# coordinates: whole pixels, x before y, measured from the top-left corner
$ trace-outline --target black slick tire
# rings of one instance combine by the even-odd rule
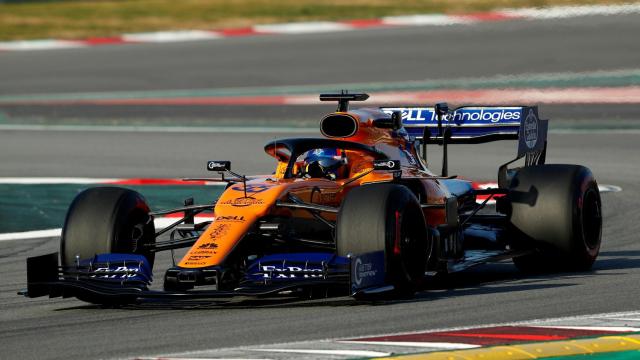
[[[154,260],[154,253],[150,251],[144,246],[155,242],[155,227],[149,217],[149,208],[144,198],[138,193],[132,190],[114,187],[97,187],[85,190],[76,196],[68,211],[63,228],[60,251],[63,266],[70,266],[75,264],[76,255],[81,259],[86,259],[101,253],[127,253],[144,255],[152,267]]]
[[[535,252],[513,259],[516,266],[521,270],[527,272],[572,271],[585,271],[591,268],[598,255],[600,249],[602,224],[600,195],[594,176],[588,168],[576,165],[551,164],[521,168],[512,179],[509,197],[511,201],[510,221],[513,234],[527,244],[536,248]]]
[[[355,188],[348,193],[338,214],[336,231],[337,253],[341,256],[354,255],[383,250],[385,254],[386,266],[386,282],[394,286],[396,294],[403,296],[412,295],[423,280],[430,244],[423,212],[415,195],[405,186],[394,184],[373,184]]]
[[[147,245],[155,243],[155,230],[153,222],[149,215],[149,208],[144,198],[138,193],[132,190],[114,187],[97,187],[85,190],[76,196],[67,213],[62,232],[60,247],[61,262],[63,266],[73,266],[78,259],[82,260],[91,258],[97,254],[110,253],[136,254],[145,256],[153,269],[155,254],[149,250]],[[88,297],[84,296],[79,299],[93,303],[110,304],[128,302],[132,299]]]

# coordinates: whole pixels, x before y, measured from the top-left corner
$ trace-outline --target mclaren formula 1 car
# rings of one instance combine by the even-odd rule
[[[93,303],[128,303],[147,298],[179,299],[322,294],[364,297],[411,295],[435,274],[455,272],[486,262],[510,259],[523,271],[581,271],[589,269],[597,257],[601,241],[601,199],[592,171],[580,165],[545,164],[548,121],[539,119],[537,107],[462,107],[450,111],[444,102],[431,107],[397,107],[349,109],[349,102],[367,100],[368,94],[321,94],[320,100],[338,102],[338,110],[323,117],[320,123],[321,138],[291,138],[269,142],[264,151],[278,161],[273,174],[249,177],[233,172],[229,161],[208,161],[207,168],[217,175],[206,180],[227,183],[226,188],[216,201],[196,206],[191,199],[177,209],[151,212],[143,197],[132,190],[113,187],[90,188],[79,194],[70,206],[64,223],[59,253],[27,258],[27,296],[75,297]],[[469,182],[447,174],[447,145],[509,140],[518,140],[516,159],[498,167],[498,187],[475,190]],[[183,248],[189,249],[164,272],[163,287],[151,286],[155,253]],[[427,167],[427,146],[442,146],[442,170],[438,175]],[[184,215],[168,227],[156,230],[153,218],[174,212]],[[213,211],[213,221],[194,222],[196,214]],[[487,207],[489,199],[495,200],[495,206]]]

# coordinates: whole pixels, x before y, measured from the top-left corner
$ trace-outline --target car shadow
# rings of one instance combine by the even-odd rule
[[[594,263],[593,270],[597,272],[603,270],[616,270],[640,268],[640,250],[619,250],[617,251],[606,251],[600,252],[598,260]]]

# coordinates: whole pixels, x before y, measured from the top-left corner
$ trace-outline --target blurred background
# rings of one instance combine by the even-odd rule
[[[638,248],[640,187],[640,3],[602,0],[278,0],[182,0],[0,1],[0,280],[0,358],[53,359],[184,357],[301,358],[296,353],[248,353],[247,346],[518,321],[534,319],[637,310],[640,252]],[[319,136],[318,121],[336,105],[318,102],[318,93],[344,90],[370,93],[368,102],[352,106],[429,105],[444,101],[452,108],[463,105],[538,105],[541,117],[551,119],[547,162],[581,164],[591,168],[602,188],[604,226],[601,254],[592,272],[525,276],[508,263],[490,264],[432,286],[414,299],[381,304],[356,303],[349,299],[302,301],[295,303],[246,302],[224,307],[202,302],[179,306],[152,303],[140,308],[100,309],[74,300],[25,299],[15,295],[26,284],[25,257],[56,252],[66,209],[76,193],[88,187],[107,184],[134,188],[145,195],[154,209],[179,206],[187,196],[202,204],[213,201],[222,188],[181,182],[180,177],[207,177],[206,160],[231,160],[233,170],[244,174],[272,173],[275,163],[263,150],[265,142],[284,137]],[[498,166],[516,156],[516,141],[502,141],[478,146],[449,146],[449,173],[486,183],[495,182]],[[440,172],[440,148],[429,146],[429,167]]]

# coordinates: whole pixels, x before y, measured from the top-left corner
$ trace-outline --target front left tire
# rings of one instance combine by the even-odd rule
[[[386,267],[386,282],[394,286],[396,294],[403,296],[412,295],[422,282],[430,248],[430,242],[423,213],[417,198],[407,187],[395,184],[372,184],[352,189],[346,196],[338,215],[336,232],[337,252],[339,256],[355,255],[384,250]]]

